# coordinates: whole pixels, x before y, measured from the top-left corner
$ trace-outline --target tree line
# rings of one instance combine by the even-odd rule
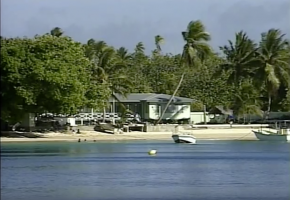
[[[1,37],[1,90],[2,100],[1,119],[7,121],[17,121],[26,113],[41,113],[45,112],[73,114],[77,112],[79,108],[86,106],[100,111],[108,105],[108,99],[118,93],[124,95],[131,93],[161,93],[192,98],[196,100],[192,105],[192,111],[201,111],[206,104],[207,110],[219,105],[232,110],[236,116],[242,116],[246,114],[255,114],[267,116],[270,111],[290,111],[290,45],[285,35],[278,29],[270,29],[261,34],[260,41],[254,41],[243,31],[237,32],[225,45],[220,47],[220,52],[215,52],[209,44],[211,37],[201,21],[197,20],[189,22],[185,30],[180,33],[185,43],[179,54],[174,55],[162,52],[162,44],[167,41],[162,36],[158,35],[154,37],[155,47],[148,56],[145,52],[145,45],[141,42],[137,43],[133,52],[129,52],[125,47],[115,48],[104,41],[90,39],[84,44],[80,43],[65,35],[61,28],[57,27],[43,35],[37,35],[33,38],[21,37],[13,38]]]

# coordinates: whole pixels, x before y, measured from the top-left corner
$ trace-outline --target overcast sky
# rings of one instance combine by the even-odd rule
[[[162,48],[166,52],[178,53],[182,51],[183,42],[181,36],[181,31],[185,30],[188,23],[192,20],[202,20],[212,36],[211,44],[216,48],[221,45],[226,44],[227,40],[234,38],[234,33],[244,29],[254,39],[259,39],[260,33],[266,31],[271,28],[278,28],[287,34],[289,39],[290,31],[290,0],[1,0],[1,35],[9,37],[22,36],[32,36],[48,32],[55,27],[61,27],[67,36],[68,35],[79,41],[84,42],[91,38],[98,40],[104,40],[109,44],[118,47],[123,46],[132,50],[136,44],[140,41],[144,42],[148,51],[154,48],[154,36],[159,34],[165,38],[165,43]]]

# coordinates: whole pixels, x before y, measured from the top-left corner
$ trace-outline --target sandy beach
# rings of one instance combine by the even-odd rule
[[[83,131],[79,134],[73,133],[67,134],[69,133],[57,133],[53,132],[49,133],[34,133],[32,134],[38,137],[34,138],[24,137],[13,137],[12,136],[6,137],[1,137],[1,142],[32,142],[36,141],[40,142],[59,141],[76,141],[79,139],[82,141],[86,140],[87,142],[92,141],[92,142],[101,141],[107,141],[130,140],[172,140],[171,135],[172,137],[172,132],[127,132],[120,134],[115,134],[105,133],[93,131]],[[194,130],[182,131],[186,134],[191,134],[195,136],[199,140],[256,140],[255,135],[251,131],[251,129],[206,129],[202,130]]]

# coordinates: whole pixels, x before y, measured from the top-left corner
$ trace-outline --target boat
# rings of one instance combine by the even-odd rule
[[[253,132],[257,138],[258,139],[262,141],[290,141],[290,130],[288,129],[282,129],[277,131],[273,131],[257,130],[258,131],[253,130]]]
[[[268,130],[266,130],[261,128],[258,130],[252,130],[252,131],[255,135],[258,140],[265,141],[290,141],[290,128],[286,125],[286,121],[284,121],[284,125],[278,127],[277,125],[277,121],[276,124],[275,122],[276,128],[272,128]]]
[[[193,135],[181,134],[173,134],[172,137],[175,143],[183,143],[196,144],[196,139]]]

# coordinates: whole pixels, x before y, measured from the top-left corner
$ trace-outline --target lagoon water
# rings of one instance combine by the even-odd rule
[[[33,143],[1,143],[1,200],[101,200],[147,200],[151,199],[178,200],[215,200],[219,199],[236,200],[290,200],[290,144],[277,142],[245,141],[203,141],[196,145],[180,144],[175,144],[171,141],[124,141],[122,142],[97,142],[93,143],[85,142],[79,143],[75,142]],[[146,153],[151,149],[157,149],[157,156],[150,156]]]

